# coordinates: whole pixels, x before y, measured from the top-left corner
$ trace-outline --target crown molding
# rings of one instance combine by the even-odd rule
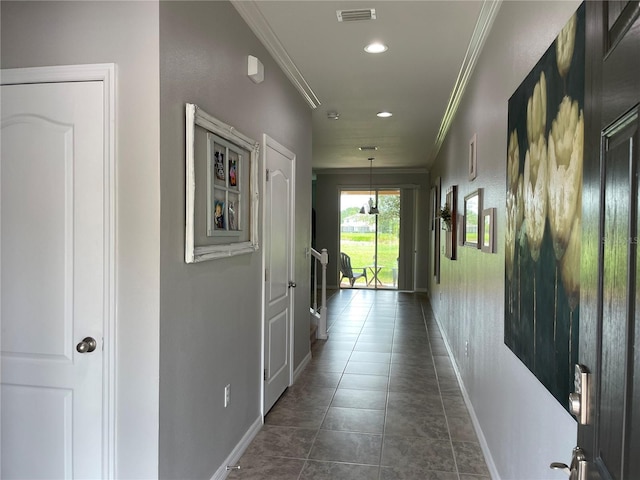
[[[361,167],[359,168],[335,168],[313,169],[312,172],[315,175],[357,175],[370,174],[374,176],[379,175],[402,174],[429,174],[429,169],[421,167],[395,167],[387,168],[383,167],[377,168],[373,168],[371,173],[369,167]]]
[[[468,47],[446,109],[442,121],[439,131],[436,138],[435,147],[433,151],[432,160],[436,157],[441,147],[455,117],[460,102],[464,94],[468,82],[474,70],[478,58],[481,52],[503,0],[484,0]]]
[[[276,62],[312,109],[316,109],[321,103],[296,66],[258,8],[256,1],[247,1],[231,0],[232,4],[244,20],[260,41],[272,56]]]

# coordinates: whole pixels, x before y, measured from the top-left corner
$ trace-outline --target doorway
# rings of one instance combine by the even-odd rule
[[[267,413],[290,384],[293,377],[293,356],[292,340],[294,336],[294,323],[293,312],[295,284],[294,277],[295,266],[294,262],[295,240],[294,233],[295,203],[295,173],[296,155],[265,134],[263,138],[265,171],[263,223],[264,233],[264,248],[263,252],[264,272],[263,309],[264,309],[263,330],[264,365],[263,370],[263,415]]]
[[[115,65],[105,64],[3,70],[0,92],[2,106],[1,205],[1,245],[2,361],[0,398],[2,422],[1,478],[112,478],[115,466],[115,408],[112,397],[115,380],[115,302],[113,280],[115,276],[115,230],[113,204],[114,137],[112,133]]]
[[[578,447],[573,451],[572,474],[580,478],[616,480],[640,478],[640,431],[636,428],[640,417],[640,327],[638,291],[640,272],[638,257],[639,178],[638,174],[640,133],[640,65],[637,54],[640,49],[640,5],[636,2],[586,2],[586,47],[591,61],[587,62],[585,103],[591,107],[585,116],[585,137],[583,181],[580,347],[572,404],[578,419]]]
[[[341,288],[397,289],[399,274],[401,195],[400,189],[385,188],[368,191],[360,189],[346,189],[340,191],[340,251],[349,257],[354,276],[358,276],[352,285],[351,280],[342,274],[339,284]]]

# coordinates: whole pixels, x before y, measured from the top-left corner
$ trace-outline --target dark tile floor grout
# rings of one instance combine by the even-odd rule
[[[488,480],[490,476],[452,365],[426,295],[393,291],[344,289],[331,296],[328,303],[329,340],[316,342],[312,350],[312,360],[293,386],[289,387],[265,418],[265,424],[238,463],[242,468],[229,474],[228,479],[265,480]]]

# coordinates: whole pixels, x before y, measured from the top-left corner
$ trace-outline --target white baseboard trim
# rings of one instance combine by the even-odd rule
[[[297,380],[311,360],[312,358],[311,352],[310,351],[300,364],[295,370],[293,375],[292,384],[293,385]]]
[[[435,319],[443,339],[455,372],[459,386],[460,386],[463,398],[468,410],[477,436],[485,458],[490,474],[491,480],[502,480],[499,474],[482,430],[466,389],[457,363],[454,356],[447,337],[440,321],[434,313]]]
[[[214,474],[211,478],[211,480],[225,480],[231,471],[227,471],[227,466],[232,465],[237,465],[242,455],[255,437],[262,428],[263,421],[263,417],[259,416],[251,426],[224,462]]]

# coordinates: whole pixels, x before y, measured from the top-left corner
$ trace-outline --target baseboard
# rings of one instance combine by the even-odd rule
[[[214,474],[211,478],[211,480],[222,480],[226,479],[230,472],[227,470],[227,466],[233,465],[237,465],[242,455],[255,437],[262,428],[263,421],[263,417],[260,415],[251,426],[224,462]]]
[[[294,384],[302,373],[311,360],[312,358],[311,352],[310,351],[300,364],[295,370],[293,375],[292,384]]]
[[[414,291],[418,293],[428,293],[428,289],[426,288],[416,288]]]
[[[498,472],[485,437],[481,428],[463,381],[460,371],[447,337],[441,323],[434,312],[434,317],[438,326],[455,372],[459,386],[460,386],[463,398],[468,410],[477,436],[485,458],[490,474],[491,480],[502,480]]]

